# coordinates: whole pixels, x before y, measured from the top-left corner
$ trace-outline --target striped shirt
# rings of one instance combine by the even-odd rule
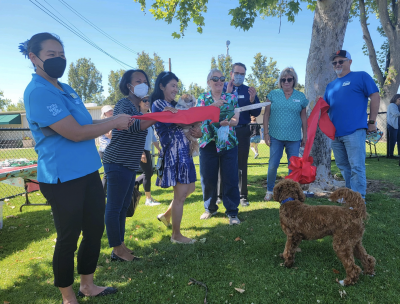
[[[111,141],[105,150],[103,158],[103,163],[113,163],[120,164],[132,170],[138,170],[146,139],[147,134],[147,130],[142,131],[140,128],[140,120],[136,120],[128,130],[121,130],[113,129]],[[124,98],[118,101],[114,109],[114,116],[119,114],[138,115],[142,115],[128,98]]]

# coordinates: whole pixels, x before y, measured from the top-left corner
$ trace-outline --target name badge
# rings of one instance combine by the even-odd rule
[[[244,98],[244,95],[238,95],[238,98]]]
[[[75,99],[79,98],[78,97],[78,95],[74,93],[70,93],[70,96]]]
[[[299,102],[301,101],[297,99],[293,99],[293,102]]]
[[[349,81],[347,81],[343,83],[342,86],[346,86],[350,85],[351,82]]]

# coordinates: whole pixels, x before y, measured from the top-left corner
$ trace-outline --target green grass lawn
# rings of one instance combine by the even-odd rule
[[[135,250],[135,254],[143,257],[143,261],[130,263],[111,262],[106,234],[103,235],[101,252],[95,277],[97,284],[119,287],[118,294],[103,298],[81,299],[79,303],[203,303],[205,289],[198,285],[189,285],[189,279],[193,278],[206,284],[209,289],[207,303],[400,303],[399,212],[400,194],[400,168],[397,160],[378,159],[367,159],[367,178],[383,180],[382,192],[367,194],[369,218],[364,237],[364,245],[369,254],[373,255],[377,261],[375,278],[362,275],[355,286],[341,287],[334,281],[345,277],[344,268],[332,249],[331,237],[313,241],[304,241],[300,246],[302,251],[297,253],[294,268],[288,269],[281,266],[279,255],[283,250],[286,238],[279,225],[279,204],[275,202],[263,202],[265,191],[263,185],[266,178],[267,165],[249,165],[249,194],[250,206],[246,208],[240,207],[239,217],[243,223],[238,226],[229,226],[222,206],[217,216],[205,221],[198,219],[204,210],[200,182],[196,182],[196,191],[186,201],[182,223],[183,232],[186,236],[207,240],[191,245],[176,245],[169,242],[171,231],[155,218],[166,209],[172,198],[172,189],[163,189],[153,186],[153,196],[163,204],[153,207],[144,206],[143,197],[134,217],[126,221],[126,245]],[[52,258],[56,235],[50,207],[25,207],[20,214],[19,207],[24,201],[23,196],[7,201],[4,207],[4,226],[0,233],[0,303],[61,303],[61,295],[53,285]],[[326,198],[306,200],[311,205],[331,204]],[[277,175],[284,176],[287,170],[282,164]],[[79,287],[78,274],[73,287],[76,292]],[[339,173],[333,162],[332,172]],[[244,293],[237,292],[235,288],[245,289]],[[397,192],[388,193],[394,187]]]

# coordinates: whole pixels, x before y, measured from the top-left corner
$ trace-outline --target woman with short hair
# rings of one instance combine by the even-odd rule
[[[98,170],[102,166],[94,139],[114,128],[124,130],[129,129],[131,118],[127,115],[120,115],[101,120],[93,120],[81,99],[71,87],[58,81],[65,71],[66,59],[63,45],[59,37],[48,33],[39,33],[20,45],[21,52],[31,60],[35,69],[32,79],[24,93],[24,101],[27,118],[31,131],[36,143],[35,150],[38,154],[38,178],[41,192],[51,206],[57,235],[53,259],[54,284],[62,292],[63,304],[78,304],[73,288],[74,278],[74,255],[81,232],[83,237],[77,255],[77,268],[80,275],[80,286],[77,296],[102,296],[118,292],[116,288],[95,286],[93,280],[93,276],[96,269],[101,245],[101,239],[104,229],[104,218],[105,198]]]
[[[120,262],[138,260],[139,258],[133,255],[133,251],[127,248],[124,243],[125,229],[126,213],[132,198],[135,183],[136,175],[144,148],[148,128],[156,122],[152,120],[136,120],[128,130],[113,130],[110,144],[106,148],[103,159],[104,166],[104,170],[107,175],[107,201],[105,217],[106,228],[109,246],[113,248],[111,255],[111,260]],[[143,97],[147,95],[150,86],[148,78],[146,74],[143,70],[129,70],[124,73],[121,79],[119,86],[121,93],[126,96],[118,101],[114,108],[114,116],[120,114],[127,114],[131,116],[138,115],[142,115],[139,105]]]
[[[202,122],[201,129],[204,135],[199,139],[200,149],[200,172],[203,194],[204,206],[205,210],[199,219],[208,219],[217,213],[218,207],[216,203],[217,199],[218,175],[219,169],[223,188],[222,199],[230,225],[241,224],[238,216],[238,206],[240,202],[238,171],[238,142],[234,127],[238,124],[239,118],[239,113],[236,113],[229,121],[226,117],[233,112],[234,108],[238,107],[238,101],[236,95],[223,92],[225,78],[220,70],[216,69],[212,69],[207,77],[207,81],[210,91],[200,95],[197,102],[197,106],[205,106],[214,105],[220,107],[221,111],[227,114],[222,114],[221,122],[214,124],[209,120]],[[226,130],[224,139],[219,138],[218,132],[223,130],[222,127]]]
[[[400,102],[400,94],[395,94],[390,101],[390,103],[387,109],[387,120],[388,138],[388,142],[389,146],[388,151],[388,157],[391,158],[393,157],[394,149],[397,141],[398,153],[399,157],[400,155],[400,149],[398,139],[399,118],[400,114],[399,110]]]
[[[306,108],[309,102],[303,93],[294,89],[298,82],[297,74],[291,66],[281,71],[278,81],[279,89],[272,90],[268,95],[266,100],[272,103],[265,108],[263,123],[264,129],[264,138],[265,142],[270,148],[270,156],[268,168],[267,183],[267,192],[263,200],[270,201],[273,197],[273,190],[280,161],[282,157],[284,148],[286,153],[289,166],[291,156],[299,156],[300,147],[305,145],[307,138],[307,119]],[[289,175],[291,171],[289,168]]]

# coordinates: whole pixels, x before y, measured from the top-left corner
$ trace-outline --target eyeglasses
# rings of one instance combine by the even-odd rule
[[[142,102],[147,103],[150,101],[147,99],[142,99]]]
[[[338,65],[337,64],[341,65],[345,62],[349,60],[350,59],[345,59],[347,60],[343,60],[333,61],[332,64],[334,66]]]
[[[290,83],[293,81],[293,78],[281,78],[281,80],[279,80],[283,83],[287,82]]]
[[[215,82],[218,82],[219,79],[221,82],[224,82],[226,78],[223,76],[220,77],[214,76],[210,78],[212,79],[211,80]]]

